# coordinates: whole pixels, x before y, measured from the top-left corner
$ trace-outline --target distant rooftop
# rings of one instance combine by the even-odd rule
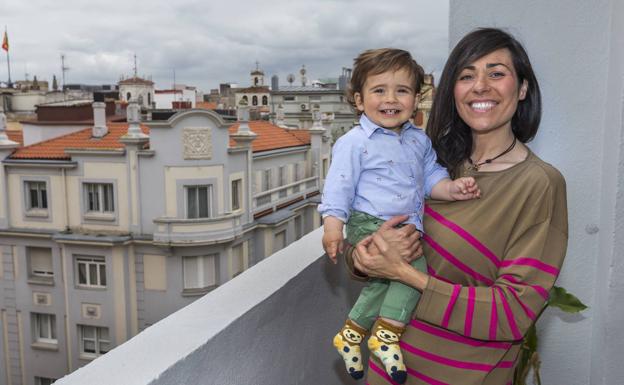
[[[87,150],[121,150],[126,146],[118,140],[128,132],[128,123],[107,123],[108,133],[101,138],[92,138],[92,127],[86,127],[82,130],[58,137],[23,147],[17,149],[9,158],[14,160],[18,159],[49,160],[70,160],[72,156],[65,151],[74,149]],[[142,124],[141,128],[144,134],[149,134],[149,128]]]
[[[87,105],[91,105],[94,101],[90,99],[75,99],[73,100],[68,100],[52,102],[38,104],[40,105],[37,106],[56,107],[71,107]]]
[[[325,88],[314,86],[284,86],[280,85],[278,91],[272,91],[272,93],[331,93],[340,94],[344,93],[344,90],[332,88]]]
[[[138,84],[147,85],[154,85],[153,81],[134,76],[134,77],[123,79],[118,82],[119,85],[134,85]]]

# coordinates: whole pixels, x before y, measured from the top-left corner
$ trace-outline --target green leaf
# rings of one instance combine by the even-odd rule
[[[549,306],[553,306],[558,308],[565,312],[570,313],[577,313],[587,308],[587,306],[581,302],[578,298],[561,287],[553,286],[550,292],[548,303]]]

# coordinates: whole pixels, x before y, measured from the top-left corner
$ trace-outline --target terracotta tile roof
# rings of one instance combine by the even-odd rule
[[[310,144],[310,133],[306,130],[288,130],[277,126],[267,121],[249,121],[250,130],[257,134],[256,138],[252,143],[252,148],[253,152],[259,152],[279,149],[284,148],[302,146]],[[229,127],[230,135],[238,131],[239,124],[238,122]],[[230,138],[230,147],[236,146],[236,142]]]
[[[20,130],[8,130],[6,131],[5,131],[9,139],[15,142],[19,143],[20,146],[23,146],[23,132]]]
[[[132,77],[119,81],[118,83],[119,85],[128,84],[132,85],[133,84],[141,84],[150,86],[154,84],[154,82],[150,80],[139,78],[141,77]]]
[[[214,110],[218,108],[217,103],[211,102],[196,102],[196,108],[203,109]]]
[[[10,159],[30,159],[53,160],[70,160],[71,156],[64,151],[68,149],[82,149],[86,150],[91,149],[96,150],[121,149],[125,147],[124,144],[119,141],[120,137],[126,134],[128,129],[128,123],[107,123],[109,133],[102,138],[92,138],[92,131],[91,127],[75,132],[17,149],[10,157]],[[149,135],[149,128],[141,124],[142,131]]]

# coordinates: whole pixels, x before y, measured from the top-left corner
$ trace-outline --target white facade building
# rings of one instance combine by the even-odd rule
[[[5,352],[0,363],[0,378],[11,384],[35,385],[59,378],[97,358],[173,312],[178,310],[321,225],[316,208],[325,176],[318,165],[329,162],[329,144],[324,128],[293,132],[264,121],[228,120],[212,111],[189,109],[163,120],[139,123],[139,106],[130,102],[127,123],[106,122],[103,102],[93,104],[94,123],[65,135],[19,148],[17,143],[2,139],[3,125],[0,129],[0,154],[4,160],[0,172],[0,305],[4,327],[0,333],[0,343]]]

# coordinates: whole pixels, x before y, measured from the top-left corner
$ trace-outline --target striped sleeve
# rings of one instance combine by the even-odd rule
[[[511,237],[503,259],[497,263],[498,268],[495,280],[480,276],[474,279],[481,282],[483,286],[464,286],[451,283],[431,276],[416,310],[416,318],[471,338],[494,341],[513,341],[521,339],[536,319],[548,298],[548,293],[559,273],[567,247],[567,210],[565,200],[565,186],[562,193],[551,195],[549,214],[546,219],[520,230]],[[438,253],[443,253],[444,249],[436,249],[437,244],[432,246]]]

